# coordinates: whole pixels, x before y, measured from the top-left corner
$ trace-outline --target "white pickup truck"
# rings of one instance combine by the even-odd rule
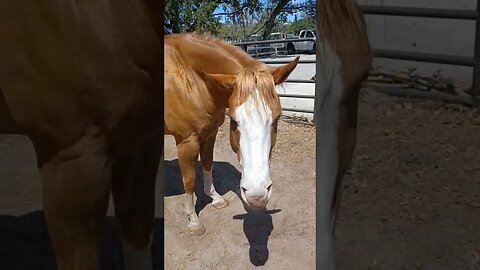
[[[316,49],[316,45],[315,41],[300,41],[298,42],[287,42],[287,53],[289,54],[293,54],[296,52],[311,52],[315,53]],[[294,38],[298,38],[302,39],[307,38],[315,39],[316,41],[316,30],[302,30],[299,32],[299,36]]]

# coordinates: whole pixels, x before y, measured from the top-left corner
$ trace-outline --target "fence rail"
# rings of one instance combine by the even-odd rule
[[[446,9],[424,8],[403,7],[385,6],[361,5],[360,8],[363,14],[376,15],[404,16],[418,17],[437,18],[452,19],[471,20],[475,20],[479,17],[475,10],[462,10]]]
[[[282,107],[282,110],[285,111],[295,112],[308,113],[314,114],[314,110],[299,109],[295,108],[290,108]]]
[[[267,60],[262,62],[269,64],[286,64],[291,62],[291,60]],[[304,64],[315,64],[316,62],[316,60],[299,60],[299,62],[297,63]]]
[[[380,58],[385,58],[403,60],[407,60],[421,62],[426,62],[433,63],[454,65],[465,66],[474,66],[474,60],[472,57],[452,56],[454,55],[435,54],[423,53],[395,50],[377,49],[373,49],[373,56]]]
[[[234,45],[241,46],[243,47],[244,46],[262,44],[270,44],[283,43],[294,42],[311,41],[315,42],[317,40],[313,38],[286,38],[288,39],[270,40],[252,41],[248,41],[244,42],[234,43]]]
[[[297,98],[314,99],[315,97],[315,95],[306,95],[290,94],[278,94],[279,97],[290,98]]]
[[[310,80],[296,79],[289,79],[285,82],[298,83],[315,83],[315,81],[314,80]]]

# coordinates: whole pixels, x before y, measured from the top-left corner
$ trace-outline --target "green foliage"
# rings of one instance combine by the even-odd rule
[[[298,12],[310,17],[315,17],[316,11],[316,0],[305,0],[301,1],[297,0],[291,0],[282,11],[282,13],[292,14]]]
[[[208,32],[212,34],[218,34],[218,30],[221,25],[219,18],[213,16],[214,12],[218,5],[215,1],[205,1],[199,8],[196,12],[195,16],[197,21],[196,30],[202,32]]]
[[[313,17],[315,6],[315,0],[290,0],[280,13],[272,13],[280,0],[182,0],[165,0],[165,31],[176,33],[197,31],[204,32],[226,38],[235,39],[243,39],[255,34],[261,34],[269,17],[274,14],[274,24],[270,32],[285,32],[297,34],[300,29],[309,29],[315,26]],[[287,22],[287,18],[289,14],[293,14],[301,11],[305,16],[289,25]],[[270,23],[268,27],[272,27]]]
[[[218,0],[186,0],[182,1],[176,0],[165,0],[165,16],[164,22],[166,30],[174,33],[198,31],[203,32],[208,32],[212,34],[217,34],[221,23],[220,22],[219,18],[214,16],[214,12],[218,5]]]
[[[297,35],[301,30],[308,29],[314,29],[315,27],[315,21],[314,17],[311,17],[307,15],[304,15],[304,16],[300,18],[286,26],[286,29],[288,33],[296,34]]]

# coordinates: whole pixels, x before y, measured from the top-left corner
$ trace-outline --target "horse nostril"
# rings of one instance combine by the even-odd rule
[[[270,184],[267,188],[267,192],[269,192],[272,187],[272,184]]]
[[[247,188],[241,187],[241,189],[245,194],[247,190],[245,189]]]

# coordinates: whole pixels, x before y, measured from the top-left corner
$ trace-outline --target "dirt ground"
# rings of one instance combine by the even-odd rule
[[[238,163],[229,143],[229,123],[227,120],[219,132],[214,154],[215,161],[213,170],[214,184],[218,192],[229,201],[230,206],[219,211],[210,205],[211,199],[204,194],[200,163],[197,167],[197,201],[197,209],[201,211],[199,215],[208,233],[200,237],[192,237],[188,231],[184,205],[185,200],[177,160],[175,143],[172,137],[165,137],[166,194],[165,203],[165,269],[252,269],[259,265],[261,269],[315,269],[315,194],[312,188],[315,170],[315,130],[311,127],[304,127],[280,122],[279,126],[277,146],[274,151],[271,166],[271,175],[273,183],[273,192],[265,213],[247,213],[242,204],[239,193],[240,176]]]
[[[361,96],[358,145],[352,170],[344,180],[342,206],[337,226],[335,248],[339,269],[423,269],[427,270],[480,269],[480,114],[478,110],[459,106],[448,106],[436,101],[395,98],[364,90]]]
[[[386,269],[467,270],[480,268],[480,112],[460,106],[447,106],[435,101],[395,98],[369,91],[363,91],[361,97],[358,146],[352,169],[344,180],[342,205],[335,237],[335,248],[338,269],[347,270]],[[228,143],[228,129],[224,126],[218,138],[215,151],[214,182],[217,189],[230,203],[229,207],[216,211],[203,193],[201,174],[198,169],[197,208],[207,231],[201,238],[188,235],[182,187],[173,139],[166,136],[165,169],[166,177],[165,222],[157,220],[154,247],[154,265],[161,270],[163,256],[166,269],[315,269],[315,195],[312,184],[314,176],[314,127],[280,123],[278,142],[271,164],[274,188],[266,213],[247,214],[236,193],[240,177],[237,163]],[[31,144],[26,138],[19,136],[0,136],[0,264],[2,269],[54,269],[54,262],[41,210],[40,181]],[[121,250],[110,212],[104,243],[103,269],[118,269],[121,264]],[[165,252],[160,249],[162,230],[165,234]]]

